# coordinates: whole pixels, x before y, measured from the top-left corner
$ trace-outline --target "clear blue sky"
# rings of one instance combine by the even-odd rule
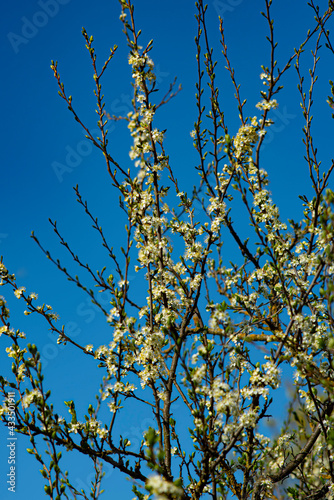
[[[1,129],[1,189],[0,252],[8,268],[17,275],[18,283],[39,294],[39,301],[51,304],[60,315],[62,323],[70,324],[81,343],[103,344],[107,330],[101,313],[47,261],[30,237],[32,229],[51,253],[69,263],[48,222],[49,217],[58,221],[61,232],[77,253],[96,270],[107,264],[99,242],[75,199],[72,187],[78,183],[82,194],[105,228],[110,242],[116,247],[123,242],[123,222],[118,213],[118,196],[111,186],[103,158],[93,150],[57,93],[57,87],[50,66],[51,59],[58,60],[60,73],[67,92],[73,96],[73,105],[82,120],[94,130],[96,121],[91,63],[80,31],[84,25],[89,35],[94,35],[98,60],[101,64],[114,44],[120,45],[103,83],[107,110],[111,114],[125,114],[131,110],[131,89],[126,44],[119,19],[120,9],[118,0],[39,0],[12,0],[3,7],[1,19],[2,112]],[[193,0],[135,0],[136,27],[143,30],[142,45],[154,38],[154,47],[151,55],[156,65],[158,83],[163,95],[176,75],[183,91],[159,113],[159,126],[168,129],[166,145],[174,168],[186,189],[198,180],[194,169],[197,159],[189,133],[196,119],[195,98],[196,65],[194,37],[196,33],[195,9]],[[230,57],[241,87],[242,98],[248,98],[247,115],[252,116],[258,113],[254,105],[259,101],[261,65],[269,64],[269,46],[265,39],[267,27],[260,13],[265,7],[261,0],[209,0],[207,17],[211,40],[220,63],[217,73],[221,86],[222,102],[233,134],[238,123],[232,88],[220,52],[217,13],[224,17]],[[299,217],[302,209],[297,194],[311,193],[301,138],[302,119],[296,87],[296,75],[293,68],[283,81],[285,88],[278,98],[280,106],[272,115],[275,124],[266,141],[263,167],[269,171],[274,199],[285,217]],[[28,320],[14,301],[13,327],[22,328],[31,342],[35,342],[42,351],[47,381],[51,383],[60,414],[67,415],[61,401],[75,398],[88,400],[98,387],[87,366],[81,370],[72,360],[73,350],[60,348],[41,322]],[[294,47],[304,39],[307,27],[312,26],[313,15],[305,0],[276,0],[273,11],[277,29],[279,67],[283,67]],[[331,155],[333,131],[331,111],[326,102],[329,89],[326,68],[334,66],[324,46],[319,71],[320,77],[315,94],[318,99],[314,124],[320,153],[325,165]],[[19,435],[18,454],[18,479],[15,500],[45,498],[37,462],[23,451],[29,444]],[[128,156],[129,141],[124,123],[117,122],[110,136],[111,152],[127,167],[130,163]],[[108,468],[105,489],[113,492],[104,498],[131,498],[130,485],[115,471]],[[5,500],[13,498],[4,485],[8,467],[5,448],[6,429],[0,428],[0,497]],[[134,425],[126,416],[123,430],[134,444],[150,421],[140,413]],[[74,485],[85,488],[89,485],[88,469],[79,460],[73,466]],[[7,339],[1,338],[0,362],[7,363],[4,353]],[[310,59],[307,46],[304,60],[306,69]],[[59,164],[71,170],[59,175]],[[326,8],[327,1],[321,0],[319,4]]]

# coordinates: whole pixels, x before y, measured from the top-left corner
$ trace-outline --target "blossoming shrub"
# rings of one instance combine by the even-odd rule
[[[334,346],[333,319],[334,194],[328,186],[334,163],[321,167],[311,132],[313,94],[320,45],[325,43],[329,51],[334,52],[327,26],[333,9],[323,12],[311,1],[315,17],[314,25],[305,35],[305,40],[279,70],[275,60],[274,32],[270,0],[264,1],[271,55],[271,66],[262,68],[261,99],[248,117],[227,53],[222,19],[220,29],[223,56],[233,83],[239,111],[240,127],[233,136],[226,122],[216,82],[214,56],[209,44],[203,1],[196,3],[198,30],[196,37],[198,72],[196,101],[199,115],[190,134],[199,156],[198,181],[191,195],[182,188],[164,145],[165,132],[155,126],[155,111],[178,93],[173,86],[161,101],[156,101],[156,82],[151,52],[152,42],[141,48],[131,0],[121,0],[121,18],[129,47],[133,81],[133,110],[125,118],[133,143],[130,153],[131,167],[118,164],[116,151],[108,148],[108,120],[100,81],[116,50],[115,46],[101,70],[97,66],[92,37],[82,30],[93,65],[100,134],[95,138],[78,116],[60,78],[56,61],[51,66],[59,86],[59,93],[91,141],[102,152],[114,187],[118,190],[126,217],[127,244],[120,257],[108,244],[103,232],[76,188],[78,199],[95,226],[112,261],[96,274],[73,253],[53,222],[55,231],[76,262],[90,273],[98,290],[110,295],[110,309],[105,311],[96,294],[70,273],[44,249],[47,257],[103,310],[109,327],[105,345],[94,344],[82,345],[60,324],[51,306],[38,304],[38,296],[19,285],[2,260],[0,266],[1,285],[12,290],[17,299],[25,302],[25,315],[41,315],[61,343],[74,345],[78,356],[93,357],[101,372],[102,384],[96,402],[90,404],[83,419],[78,415],[75,400],[66,401],[67,417],[60,417],[43,382],[43,366],[37,346],[12,324],[6,300],[1,296],[1,334],[13,341],[7,352],[13,362],[12,375],[3,373],[0,382],[4,399],[13,390],[18,396],[15,408],[17,431],[30,437],[30,450],[40,464],[47,496],[55,500],[71,494],[88,498],[88,492],[78,491],[62,468],[61,449],[76,451],[90,458],[96,471],[90,498],[99,498],[104,462],[112,465],[134,480],[133,491],[139,500],[155,497],[162,500],[236,497],[240,499],[282,498],[307,499],[334,498],[333,431]],[[278,107],[281,77],[295,64],[304,121],[304,141],[313,197],[302,196],[304,219],[283,221],[270,193],[268,175],[259,160],[265,137],[272,124],[271,109]],[[129,441],[117,433],[115,424],[130,403],[149,408],[156,424],[144,431],[139,449],[133,450]],[[270,420],[286,374],[294,374],[291,402],[279,412],[279,428],[275,434],[265,423]],[[243,206],[251,228],[246,240],[242,235],[234,213],[233,198]],[[313,60],[307,93],[299,60],[311,45]],[[134,297],[128,276],[133,270],[141,275],[147,291],[145,297]],[[231,262],[222,245],[229,236],[241,252]],[[11,413],[4,402],[0,411],[3,422],[8,425]],[[185,418],[173,419],[176,400]],[[328,103],[332,108],[334,92],[331,80]],[[100,408],[108,408],[108,417],[100,421]],[[119,276],[107,275],[106,268],[114,267]],[[186,420],[193,422],[189,430],[183,426]],[[47,454],[42,449],[46,440]]]

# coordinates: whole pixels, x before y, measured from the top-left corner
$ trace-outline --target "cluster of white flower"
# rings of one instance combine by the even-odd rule
[[[197,367],[194,368],[191,373],[191,379],[193,384],[198,385],[202,385],[203,378],[206,376],[207,371],[207,367],[206,363],[203,363],[201,366]]]
[[[108,435],[108,429],[104,428],[101,428],[101,422],[96,420],[95,418],[91,418],[88,422],[89,427],[89,431],[93,433],[94,435],[98,435],[101,439],[105,439]],[[80,429],[80,423],[79,426],[75,427],[76,429]],[[71,424],[75,426],[78,424]]]
[[[1,337],[2,333],[9,333],[9,331],[10,331],[8,326],[7,325],[3,325],[5,326],[0,327],[0,335]]]
[[[6,305],[7,303],[4,297],[2,296],[0,296],[0,303],[1,311],[3,319],[9,318],[10,314],[9,308]]]
[[[8,357],[13,357],[11,358],[19,359],[23,354],[27,352],[26,348],[21,349],[18,345],[14,345],[6,348],[6,350]]]
[[[259,137],[258,134],[258,124],[255,117],[250,125],[242,125],[234,139],[234,146],[235,150],[234,152],[237,160],[241,160],[252,155],[253,147],[257,142]]]
[[[272,201],[269,195],[269,190],[263,189],[256,192],[255,191],[253,203],[256,208],[257,206],[259,210],[253,209],[253,214],[255,222],[260,225],[263,222],[267,232],[267,240],[272,243],[275,253],[279,254],[280,262],[282,263],[288,260],[288,251],[290,244],[288,240],[278,236],[278,231],[284,231],[287,229],[287,225],[279,220],[279,209]]]
[[[21,288],[17,288],[14,292],[14,294],[19,300],[23,294],[26,290],[26,288],[24,287],[19,287]]]
[[[137,49],[132,51],[129,58],[129,63],[132,67],[132,75],[135,81],[135,102],[139,104],[140,108],[128,113],[127,117],[128,121],[128,126],[134,141],[130,151],[130,159],[135,160],[135,165],[141,168],[137,178],[140,183],[147,175],[149,171],[156,172],[165,168],[165,162],[155,162],[151,167],[146,156],[156,150],[156,144],[162,143],[165,134],[157,129],[152,129],[152,124],[155,112],[155,107],[148,102],[147,93],[147,84],[151,83],[156,79],[153,70],[154,66],[153,62],[146,53],[139,54],[140,47]]]
[[[175,500],[183,498],[183,492],[182,488],[178,487],[173,483],[166,480],[160,475],[155,475],[150,477],[149,477],[146,483],[146,488],[149,490],[151,494],[155,495],[155,500],[168,500],[173,497]]]
[[[190,289],[193,290],[197,290],[201,283],[202,279],[202,275],[200,274],[196,274],[194,278],[191,280],[190,285]]]
[[[26,367],[25,363],[21,363],[18,368],[17,372],[17,376],[18,380],[23,381],[24,381],[26,372]]]
[[[232,339],[235,345],[234,349],[230,351],[229,358],[229,368],[231,371],[234,370],[240,371],[240,376],[243,372],[247,371],[249,372],[251,371],[249,362],[246,360],[244,356],[240,355],[241,350],[240,347],[240,343],[236,340]]]
[[[59,319],[59,315],[57,313],[51,312],[49,311],[52,311],[52,306],[48,305],[45,305],[41,306],[37,306],[36,309],[39,313],[43,314],[44,316],[55,321],[56,321]]]
[[[274,485],[271,479],[269,478],[262,478],[261,481],[262,490],[261,499],[263,500],[266,498],[273,498],[273,489]]]
[[[4,333],[11,337],[15,335],[16,338],[20,338],[25,339],[26,337],[25,333],[19,330],[14,331],[14,329],[13,328],[9,328],[8,325],[3,325],[5,326],[0,327],[0,336]],[[11,355],[10,357],[12,357]]]
[[[265,448],[266,447],[272,442],[272,439],[269,437],[262,434],[256,433],[255,436],[256,440],[260,443],[261,447]]]
[[[0,262],[0,274],[3,275],[7,275],[8,271],[4,264],[2,263],[4,262]]]
[[[268,82],[268,84],[271,80],[271,76],[270,73],[263,71],[260,75],[260,79],[265,81],[262,82],[265,84]]]
[[[135,80],[135,83],[138,88],[143,89],[143,81],[147,80],[151,82],[155,81],[156,77],[153,71],[154,67],[154,64],[147,54],[140,54],[137,50],[133,50],[130,54],[128,62],[132,67],[132,76]],[[142,47],[138,47],[139,50]]]
[[[165,342],[165,337],[161,331],[150,331],[149,327],[144,326],[141,330],[136,332],[133,337],[134,343],[136,349],[130,354],[130,358],[126,358],[136,364],[144,368],[139,373],[142,388],[144,388],[150,380],[155,381],[160,375],[165,373],[165,369],[162,363],[162,356],[161,351]]]
[[[239,417],[239,424],[246,428],[252,427],[255,428],[257,421],[258,417],[258,413],[256,409],[249,409],[247,410],[242,412]]]
[[[125,383],[121,381],[118,381],[113,384],[109,384],[106,386],[102,395],[102,400],[106,399],[112,395],[120,393],[124,394],[132,392],[136,390],[136,386],[135,385],[128,382]]]
[[[261,395],[266,401],[269,394],[268,386],[274,389],[278,388],[280,384],[280,371],[278,367],[271,361],[266,362],[268,363],[263,364],[261,368],[257,367],[253,371],[249,380],[250,384],[249,386],[244,386],[241,390],[242,397],[251,399],[255,395]]]
[[[226,206],[225,202],[222,202],[219,196],[210,198],[210,204],[207,209],[207,212],[210,214],[214,213],[215,217],[212,219],[211,224],[210,230],[213,236],[217,236],[218,233],[221,226],[224,221],[226,210]],[[217,186],[216,189],[222,192],[224,184],[221,186]]]
[[[237,415],[239,408],[239,396],[238,392],[233,390],[227,383],[218,378],[214,380],[214,381],[211,387],[210,396],[214,399],[216,411],[220,414],[224,414],[228,412],[231,415]]]
[[[316,407],[314,401],[311,396],[309,392],[301,389],[299,389],[299,395],[301,399],[305,399],[305,404],[306,408],[309,413],[313,413],[316,411]]]
[[[39,389],[36,388],[31,391],[26,392],[22,399],[22,405],[23,409],[25,409],[29,407],[33,402],[38,403],[38,401],[42,399],[43,397]]]
[[[286,433],[282,435],[277,439],[273,442],[272,446],[268,446],[266,450],[266,455],[271,457],[268,463],[268,470],[269,474],[275,474],[283,467],[289,452],[289,449],[292,449],[294,434]]]
[[[221,439],[222,443],[226,444],[230,443],[233,438],[235,432],[237,431],[238,425],[237,421],[234,421],[226,424],[221,421],[220,422],[220,427],[222,431],[222,434]],[[219,426],[219,421],[217,421],[216,427],[218,430]]]
[[[176,315],[174,311],[173,311],[168,307],[162,307],[160,311],[155,316],[155,320],[156,324],[162,327],[168,328],[169,325],[173,324],[176,319]]]
[[[194,263],[200,262],[203,258],[204,257],[206,252],[201,242],[197,242],[190,244],[186,244],[186,249],[184,255],[184,257],[187,261],[188,259]]]
[[[107,346],[103,345],[100,346],[100,347],[95,350],[94,354],[94,358],[96,359],[100,359],[103,357],[107,357],[109,353],[109,350]]]
[[[68,426],[68,432],[71,433],[77,434],[79,430],[81,430],[83,429],[85,424],[79,422],[73,423],[75,422],[71,422]]]
[[[111,413],[117,413],[115,412],[123,407],[120,405],[118,405],[114,402],[116,401],[110,401],[109,403],[108,401],[108,406]]]
[[[4,415],[10,411],[7,404],[6,399],[1,406],[0,404],[0,416]]]
[[[263,100],[255,105],[259,109],[263,110],[267,110],[274,109],[278,107],[278,103],[277,103],[276,99],[274,99],[267,101],[268,100]]]
[[[111,309],[108,318],[107,316],[107,321],[109,322],[113,322],[114,318],[119,318],[119,312],[117,308],[115,307]]]

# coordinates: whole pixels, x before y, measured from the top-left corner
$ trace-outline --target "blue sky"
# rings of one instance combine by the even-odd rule
[[[87,0],[13,0],[4,6],[1,22],[2,91],[1,150],[1,186],[0,252],[7,267],[16,274],[18,283],[39,294],[39,302],[50,303],[82,343],[104,343],[106,329],[103,316],[47,260],[30,237],[32,229],[46,248],[72,268],[47,219],[58,220],[60,231],[85,262],[89,261],[94,269],[103,268],[106,256],[83,211],[76,202],[72,187],[78,183],[82,195],[105,228],[110,242],[115,248],[122,244],[124,223],[118,212],[118,194],[112,189],[103,159],[93,150],[57,93],[57,86],[50,67],[51,59],[58,60],[60,74],[68,94],[73,95],[73,107],[92,130],[96,127],[91,63],[81,33],[82,26],[94,37],[98,61],[102,64],[113,44],[120,46],[104,79],[106,111],[112,114],[125,114],[131,110],[130,70],[127,61],[128,52],[119,17],[120,8],[117,0],[97,0],[94,4]],[[142,29],[142,45],[154,38],[152,57],[156,65],[157,80],[163,96],[176,75],[184,90],[157,115],[159,127],[168,129],[166,144],[174,168],[186,190],[197,180],[194,168],[198,160],[189,134],[196,119],[195,96],[196,69],[194,37],[196,33],[195,8],[192,0],[174,1],[135,0],[136,27]],[[248,99],[247,114],[254,117],[262,86],[260,79],[261,66],[269,63],[269,46],[265,39],[267,27],[260,13],[265,7],[261,0],[209,0],[207,16],[211,41],[220,64],[217,74],[224,110],[233,135],[238,124],[233,92],[220,52],[217,14],[223,15],[230,57],[240,83],[242,96]],[[296,74],[293,67],[283,81],[285,87],[278,98],[280,106],[273,114],[274,125],[267,138],[263,156],[263,167],[269,171],[273,196],[284,217],[300,217],[302,212],[298,194],[310,194],[310,186],[301,137],[302,118],[296,87]],[[53,385],[56,402],[72,399],[73,390],[77,397],[89,400],[98,387],[88,368],[81,371],[72,363],[73,350],[59,347],[42,323],[34,320],[28,321],[16,301],[12,301],[15,314],[13,323],[25,331],[28,338],[41,348],[47,380]],[[296,45],[302,41],[314,16],[304,0],[275,0],[273,9],[278,43],[278,66],[282,67]],[[329,138],[333,135],[331,111],[326,102],[329,92],[327,68],[334,65],[327,50],[322,47],[316,96],[314,127],[319,152],[326,166],[332,152]],[[37,463],[23,451],[29,443],[18,437],[18,472],[16,500],[45,498]],[[110,134],[110,150],[123,165],[129,166],[128,150],[130,143],[124,122],[117,122]],[[111,487],[116,498],[131,498],[129,482],[120,481],[117,471],[109,469],[104,487]],[[7,470],[5,445],[6,430],[1,427],[0,474],[0,496],[5,500],[12,498],[4,484],[4,474]],[[134,426],[125,418],[124,429],[133,443],[150,423],[147,415],[139,415]],[[90,481],[88,469],[79,461],[73,465],[74,483],[85,489]],[[5,339],[1,338],[0,360],[6,365]],[[311,60],[308,46],[303,61],[306,72]],[[66,173],[59,174],[59,165],[65,165]],[[321,0],[320,4],[324,9],[328,2]]]

